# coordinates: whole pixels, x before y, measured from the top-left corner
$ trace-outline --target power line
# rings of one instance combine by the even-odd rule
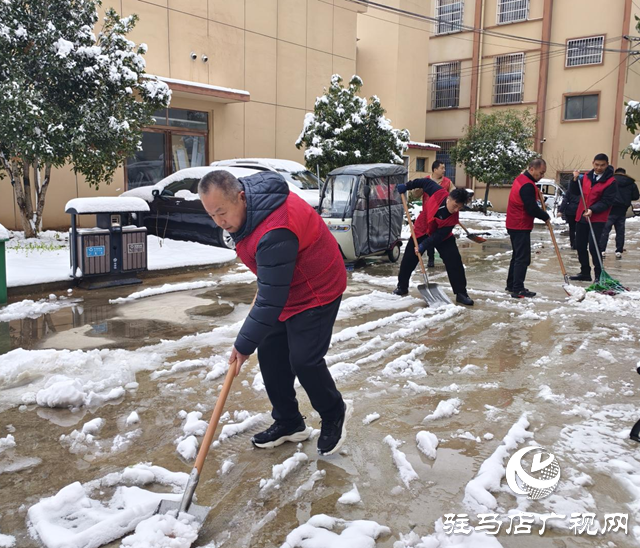
[[[459,30],[463,30],[495,37],[530,43],[534,43],[544,45],[551,45],[563,48],[567,48],[566,44],[519,36],[493,31],[441,20],[435,17],[428,16],[379,3],[372,0],[349,0],[349,1],[363,5],[398,14],[411,18],[427,21],[438,24],[443,22]],[[626,50],[603,48],[594,48],[595,49],[621,53],[629,52],[631,50]]]

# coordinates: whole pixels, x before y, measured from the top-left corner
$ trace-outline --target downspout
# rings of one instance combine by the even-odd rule
[[[626,58],[627,54],[620,52],[620,64],[618,70],[617,90],[615,104],[613,132],[612,155],[610,160],[614,167],[618,163],[620,148],[620,138],[622,123],[622,109],[624,98],[625,77],[627,66]],[[629,34],[629,29],[631,14],[631,8],[632,0],[626,0],[625,5],[623,19],[623,23],[621,35],[624,36]]]
[[[470,96],[470,101],[469,126],[475,126],[476,114],[479,109],[481,74],[482,70],[481,64],[483,45],[482,33],[476,30],[474,33],[472,59],[472,72]],[[477,29],[484,29],[484,4],[485,0],[475,0],[474,27]],[[466,178],[466,187],[471,188],[475,191],[476,181],[467,175]]]
[[[548,82],[549,64],[549,54],[552,22],[553,0],[544,0],[542,30],[542,43],[540,59],[541,59],[538,87],[536,110],[536,128],[535,135],[534,150],[542,156],[544,143],[544,134],[546,115],[546,103]]]

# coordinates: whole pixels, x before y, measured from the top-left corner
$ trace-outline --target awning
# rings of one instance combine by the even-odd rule
[[[410,149],[433,150],[439,150],[441,147],[437,145],[430,143],[426,143],[410,141],[408,145]]]
[[[248,91],[224,87],[197,82],[170,78],[162,76],[157,76],[158,79],[166,83],[172,91],[173,96],[192,99],[207,100],[224,103],[238,103],[250,101],[250,94]]]

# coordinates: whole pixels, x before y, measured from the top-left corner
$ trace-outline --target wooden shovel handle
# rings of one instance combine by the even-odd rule
[[[221,416],[230,390],[234,379],[237,365],[237,361],[234,361],[229,367],[223,386],[215,406],[195,462],[195,467],[200,475],[211,444]]]
[[[563,260],[561,256],[559,248],[557,244],[554,232],[550,220],[546,220],[545,223],[549,231],[552,241],[560,266],[561,271],[566,282],[567,275]],[[536,192],[540,200],[543,211],[547,212],[544,197],[537,186],[535,184]]]
[[[399,196],[401,196],[402,201],[405,212],[408,222],[412,238],[414,242],[415,249],[419,249],[419,245],[415,233],[413,224],[411,220],[410,214],[407,203],[404,193]],[[419,260],[425,281],[427,280],[427,275],[423,260],[421,255],[418,255]]]
[[[459,221],[458,220],[458,225],[465,231],[467,235],[470,235],[470,233],[468,229]]]

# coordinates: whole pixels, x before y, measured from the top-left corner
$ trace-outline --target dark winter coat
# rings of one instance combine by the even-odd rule
[[[567,189],[565,193],[562,201],[558,209],[558,212],[563,214],[567,217],[575,218],[576,213],[581,199],[579,195],[575,195]]]
[[[267,232],[261,239],[256,251],[258,296],[236,339],[235,347],[241,354],[248,355],[252,354],[263,339],[276,323],[287,301],[295,267],[299,244],[294,233],[286,229],[277,229]],[[273,172],[262,172],[241,179],[247,200],[247,220],[238,232],[230,234],[236,243],[249,236],[262,221],[283,204],[289,194],[288,184],[280,174]]]
[[[640,192],[634,179],[624,174],[615,174],[614,177],[617,184],[617,194],[611,212],[612,215],[625,215],[632,202],[640,198]]]

